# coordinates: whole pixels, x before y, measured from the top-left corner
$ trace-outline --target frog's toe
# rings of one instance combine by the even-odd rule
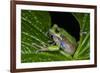
[[[41,51],[37,50],[36,49],[35,53],[39,53]]]

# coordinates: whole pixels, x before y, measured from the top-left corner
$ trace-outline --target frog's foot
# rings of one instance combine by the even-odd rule
[[[40,53],[44,51],[38,50],[36,50],[35,53]]]
[[[37,53],[40,52],[45,52],[49,50],[45,48],[42,49],[40,49],[36,51]]]
[[[40,50],[36,50],[35,53],[41,53],[43,51]]]
[[[39,53],[39,50],[37,50],[36,49],[35,54]]]

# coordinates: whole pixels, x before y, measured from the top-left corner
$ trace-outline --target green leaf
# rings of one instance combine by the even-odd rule
[[[90,14],[88,13],[73,13],[73,14],[79,23],[80,25],[80,38],[78,46],[75,53],[73,57],[75,59],[82,59],[82,60],[86,59],[86,60],[90,58],[90,50],[89,52],[90,48]],[[88,52],[87,53],[87,51],[88,51]]]
[[[42,48],[50,44],[47,42],[52,40],[48,37],[48,35],[47,34],[49,29],[51,28],[51,18],[49,14],[50,13],[46,11],[42,11],[28,10],[21,10],[21,61],[22,63],[31,62],[42,62],[55,61],[59,61],[76,60],[81,60],[79,59],[83,60],[91,58],[90,57],[90,20],[89,22],[90,18],[90,17],[89,13],[72,13],[75,18],[76,18],[80,25],[80,38],[78,46],[77,46],[75,54],[72,56],[68,54],[61,50],[60,51],[46,52],[37,52],[37,50]]]

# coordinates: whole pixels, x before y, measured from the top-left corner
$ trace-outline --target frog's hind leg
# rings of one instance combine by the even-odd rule
[[[36,50],[36,53],[45,51],[49,51],[48,50],[45,45],[41,46],[37,44],[33,43],[32,44],[32,45],[38,47],[36,48],[40,48]]]
[[[45,52],[49,50],[47,48],[43,48],[36,51],[39,52]]]

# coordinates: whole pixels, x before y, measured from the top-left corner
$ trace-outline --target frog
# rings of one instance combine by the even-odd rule
[[[53,43],[48,45],[49,46],[45,46],[38,50],[38,51],[42,51],[40,52],[45,51],[57,51],[62,50],[66,53],[72,55],[74,54],[77,44],[76,39],[72,36],[65,30],[62,28],[61,28],[56,24],[55,24],[49,29],[48,33],[49,35],[48,36],[53,39],[52,40]]]

